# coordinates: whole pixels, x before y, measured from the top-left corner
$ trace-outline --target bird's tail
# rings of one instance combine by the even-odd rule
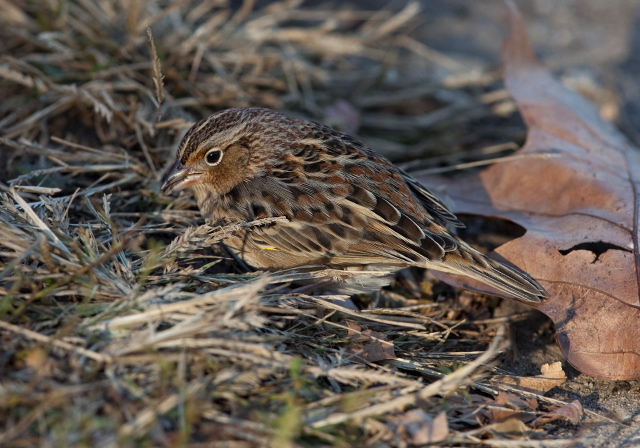
[[[527,302],[538,303],[550,296],[546,290],[532,277],[519,269],[502,264],[487,257],[463,242],[455,251],[447,252],[442,262],[442,266],[434,266],[435,269],[467,276],[480,281],[514,297]]]

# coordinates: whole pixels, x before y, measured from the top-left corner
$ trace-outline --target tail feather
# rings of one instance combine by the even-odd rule
[[[512,296],[527,302],[539,303],[550,295],[538,282],[525,272],[490,259],[465,244],[457,250],[446,254],[443,263],[449,269],[441,269],[451,272],[464,275],[476,279]]]

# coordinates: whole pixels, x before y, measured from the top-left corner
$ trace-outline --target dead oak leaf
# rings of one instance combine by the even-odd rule
[[[509,418],[509,419],[482,427],[483,432],[488,436],[500,438],[519,439],[527,437],[532,430],[531,428],[527,426],[524,422],[516,418]]]
[[[369,362],[374,362],[389,359],[396,359],[393,342],[387,340],[387,336],[383,333],[372,330],[366,330],[362,331],[362,327],[348,320],[347,324],[348,328],[348,339],[354,342],[362,343],[359,345],[351,345],[346,350]]]
[[[593,106],[577,94],[566,89],[537,62],[527,40],[524,22],[514,5],[509,2],[511,32],[503,48],[504,78],[507,87],[518,107],[528,128],[527,142],[519,152],[522,157],[495,164],[477,174],[451,180],[420,178],[426,183],[443,183],[455,203],[454,212],[507,219],[524,227],[526,234],[495,249],[496,258],[506,260],[526,271],[539,281],[551,295],[547,301],[532,305],[549,316],[555,322],[558,342],[566,359],[581,372],[602,379],[622,380],[640,377],[640,254],[638,245],[640,213],[640,150],[631,146],[617,130],[601,120]],[[488,290],[464,279],[447,278],[448,282],[478,290]]]
[[[535,393],[543,394],[555,387],[560,385],[566,381],[566,375],[559,361],[550,365],[545,363],[541,368],[541,374],[531,377],[507,376],[500,377],[490,381],[491,382],[498,385],[502,384],[506,384],[518,389]]]
[[[531,423],[532,427],[538,428],[557,420],[564,420],[569,422],[574,425],[578,425],[580,422],[583,415],[583,409],[581,403],[575,399],[574,401],[547,413],[539,417]]]
[[[418,408],[406,412],[400,415],[392,417],[387,424],[394,430],[396,438],[403,442],[403,445],[423,445],[437,443],[446,440],[449,430],[446,412],[440,412],[436,417],[432,417],[423,410]]]
[[[538,407],[538,401],[534,398],[522,398],[508,392],[500,391],[493,401],[488,403],[489,405],[484,412],[484,415],[490,423],[499,422],[514,418],[527,422],[534,420],[536,416],[535,412]]]

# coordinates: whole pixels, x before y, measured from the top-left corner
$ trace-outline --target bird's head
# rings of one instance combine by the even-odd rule
[[[162,191],[175,192],[189,187],[195,191],[219,196],[224,194],[243,182],[263,175],[271,162],[282,154],[287,137],[295,127],[295,120],[268,109],[258,108],[232,108],[220,112],[198,122],[186,133],[179,146],[174,163],[163,179]]]

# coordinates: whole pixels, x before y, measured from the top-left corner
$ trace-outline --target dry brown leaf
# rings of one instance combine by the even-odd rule
[[[531,423],[534,428],[541,427],[551,422],[558,420],[565,420],[574,425],[578,425],[580,423],[583,413],[583,409],[581,403],[577,400],[574,401],[547,413],[539,417]]]
[[[511,418],[500,422],[485,426],[483,429],[486,433],[493,435],[495,437],[505,437],[513,439],[518,439],[524,437],[525,434],[532,430],[523,422],[516,418]]]
[[[536,393],[544,394],[552,388],[560,385],[566,381],[566,375],[560,362],[557,362],[550,365],[545,363],[541,368],[541,374],[533,377],[527,377],[507,376],[496,379],[496,383],[513,385],[516,388]]]
[[[566,89],[537,62],[528,43],[523,19],[513,4],[509,3],[511,33],[503,49],[505,82],[528,127],[527,142],[519,154],[532,156],[495,164],[476,175],[444,181],[455,203],[454,212],[503,218],[515,222],[527,230],[525,235],[499,247],[495,252],[502,258],[523,269],[541,282],[551,295],[549,300],[533,306],[546,314],[555,322],[559,344],[566,359],[581,372],[599,378],[620,380],[640,377],[640,327],[638,223],[640,209],[637,192],[640,186],[640,151],[630,145],[618,131],[600,119],[594,107],[580,96]],[[465,280],[453,279],[453,283],[473,289],[484,289]],[[553,157],[540,158],[542,153]]]
[[[434,419],[423,410],[418,408],[409,411],[392,419],[389,423],[395,430],[396,435],[404,444],[417,445],[423,445],[440,442],[446,440],[449,430],[447,418],[445,412],[440,412]]]
[[[552,364],[545,363],[541,367],[541,374],[538,376],[550,379],[561,379],[562,381],[566,380],[566,374],[562,367],[562,363],[558,361]]]
[[[347,325],[349,329],[348,333],[348,337],[352,342],[364,343],[360,346],[351,346],[347,348],[347,351],[352,353],[365,360],[370,362],[374,362],[389,359],[396,359],[393,343],[389,341],[384,333],[371,330],[362,331],[360,326],[348,320]]]
[[[535,419],[535,414],[532,412],[537,409],[538,405],[536,398],[525,399],[511,393],[500,391],[492,404],[495,405],[488,408],[484,413],[485,416],[491,423],[496,422],[504,421],[512,418],[516,418],[525,422],[528,422]]]

